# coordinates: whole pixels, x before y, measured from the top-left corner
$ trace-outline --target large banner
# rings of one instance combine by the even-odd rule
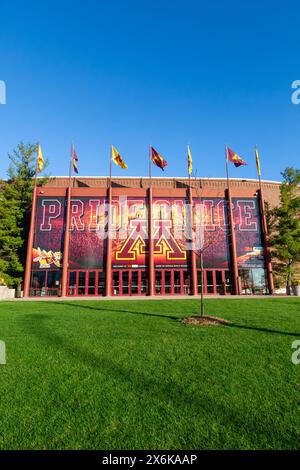
[[[111,236],[112,240],[112,268],[143,268],[147,266],[148,246],[148,215],[146,198],[132,198],[121,197],[113,199]]]
[[[154,264],[156,268],[186,268],[188,264],[187,241],[188,212],[187,205],[187,201],[183,198],[175,198],[169,197],[167,198],[153,198],[153,234]]]
[[[259,209],[259,203],[257,198],[233,198],[233,215],[235,226],[236,249],[237,253],[237,260],[239,268],[248,267],[264,267],[264,252],[262,240],[261,223]]]
[[[70,234],[69,265],[69,269],[103,269],[104,265],[105,239],[107,220],[107,210],[104,197],[82,197],[78,198],[72,198],[71,205]]]
[[[112,234],[112,268],[143,268],[147,267],[149,253],[148,234],[148,221],[147,198],[120,198],[113,201]],[[154,263],[156,268],[166,267],[170,268],[175,267],[187,268],[187,261],[186,242],[184,230],[186,225],[185,216],[185,200],[176,198],[153,198],[153,245]]]
[[[264,261],[258,200],[255,198],[233,198],[232,202],[235,230],[237,261],[239,267],[264,267]],[[225,199],[219,199],[215,198],[209,199],[201,198],[203,199],[195,199],[196,213],[199,213],[201,203],[203,208],[204,230],[204,247],[203,254],[205,268],[228,268],[230,259],[229,240],[230,242],[229,233],[227,207],[227,203]],[[199,225],[196,221],[196,231],[200,229]]]
[[[203,258],[204,268],[214,268],[227,269],[229,266],[230,255],[229,248],[229,237],[227,211],[227,204],[224,198],[194,198],[194,221],[196,242],[199,237],[200,237],[200,244],[203,248]],[[199,249],[196,243],[197,267],[200,268],[200,262]]]
[[[104,264],[104,245],[106,218],[105,198],[98,198],[82,197],[71,199],[70,227],[69,269],[102,269]],[[33,254],[33,269],[56,269],[62,266],[65,218],[66,214],[65,198],[61,197],[39,197],[37,204],[36,227]]]
[[[32,267],[35,269],[56,269],[60,268],[62,262],[63,244],[64,220],[65,214],[64,197],[38,197],[37,200],[36,223],[32,257]]]
[[[229,249],[229,236],[227,212],[227,204],[224,198],[195,198],[192,209],[185,198],[155,198],[153,200],[153,240],[154,262],[156,268],[186,268],[189,263],[190,250],[194,248],[199,268],[199,240],[203,243],[204,267],[224,269],[229,267],[230,254]],[[105,262],[107,231],[107,208],[104,197],[82,197],[71,199],[69,263],[69,269],[103,269]],[[146,197],[134,198],[119,197],[113,199],[111,228],[112,252],[111,264],[113,268],[145,268],[148,263],[148,218],[147,201]],[[37,204],[36,227],[33,254],[33,269],[57,269],[61,267],[62,261],[65,218],[65,199],[61,197],[39,197]],[[238,263],[239,267],[262,267],[264,262],[258,202],[255,198],[240,199],[236,197],[233,201],[233,213],[235,228]]]

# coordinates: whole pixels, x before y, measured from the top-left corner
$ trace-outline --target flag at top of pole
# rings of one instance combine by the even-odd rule
[[[73,145],[72,144],[71,151],[71,156],[73,168],[75,173],[78,174],[78,170],[77,166],[78,158],[75,150]]]
[[[247,165],[248,164],[233,151],[228,147],[226,145],[226,150],[227,162],[229,162],[234,163],[235,167],[238,167],[243,165]]]
[[[192,173],[193,168],[192,163],[192,157],[189,146],[187,148],[188,164],[188,175],[190,176]]]
[[[168,165],[166,160],[152,147],[150,147],[150,158],[153,163],[163,171],[164,171],[164,168]]]
[[[37,153],[37,169],[39,173],[41,173],[43,169],[44,164],[44,160],[42,150],[40,144],[38,144]]]
[[[256,162],[257,172],[260,179],[261,176],[261,172],[260,161],[258,151],[257,144],[255,148],[255,154]]]
[[[114,146],[112,144],[111,149],[111,159],[116,165],[121,167],[123,169],[127,169],[128,167],[127,165],[123,159],[120,154]]]

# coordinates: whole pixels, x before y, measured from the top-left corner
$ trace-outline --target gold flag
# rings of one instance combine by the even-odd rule
[[[260,161],[259,159],[258,150],[256,146],[255,153],[256,159],[256,163],[258,175],[260,178],[261,174]]]
[[[112,154],[112,160],[115,164],[119,166],[123,169],[127,169],[127,165],[126,164],[122,158],[119,153],[114,146],[111,146]]]
[[[191,175],[192,173],[193,168],[192,167],[192,157],[189,146],[187,147],[188,163],[188,174]]]
[[[40,145],[38,143],[38,149],[37,154],[38,152],[37,162],[38,172],[42,172],[44,163],[44,160],[42,150]]]

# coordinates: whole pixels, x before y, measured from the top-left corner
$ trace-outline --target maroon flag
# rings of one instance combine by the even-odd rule
[[[230,162],[234,163],[235,167],[238,167],[242,165],[247,165],[247,163],[242,159],[234,152],[228,147],[227,148],[227,160]]]
[[[77,165],[78,159],[77,155],[73,146],[72,147],[72,160],[73,168],[75,173],[78,174],[78,170]]]
[[[167,165],[167,161],[152,147],[150,148],[151,152],[151,156],[150,157],[153,163],[162,170],[164,171],[164,169]]]

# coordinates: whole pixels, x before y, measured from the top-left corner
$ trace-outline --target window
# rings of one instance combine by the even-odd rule
[[[216,273],[216,287],[217,293],[222,295],[225,294],[224,289],[223,282],[222,271],[217,270]]]
[[[122,292],[125,296],[126,295],[129,293],[129,272],[127,271],[123,271],[122,274]]]
[[[214,293],[213,275],[213,271],[208,270],[206,271],[207,289],[207,293]]]
[[[78,283],[78,295],[85,295],[85,287],[86,277],[86,273],[85,271],[81,271],[79,272]]]
[[[179,271],[174,271],[174,293],[180,294],[181,292],[181,272]]]
[[[93,295],[95,294],[95,290],[96,272],[94,271],[92,271],[88,273],[88,295]]]
[[[99,272],[98,273],[98,289],[97,294],[100,295],[104,295],[105,291],[105,273],[101,271]]]
[[[73,271],[69,272],[69,288],[68,295],[76,295],[76,272],[71,272]]]
[[[147,289],[148,285],[147,278],[147,273],[146,271],[142,271],[141,274],[141,294],[147,294]]]
[[[131,283],[131,294],[134,295],[138,294],[138,273],[139,275],[138,271],[132,271],[131,276],[132,276]]]
[[[170,294],[171,292],[171,271],[165,271],[165,294]]]
[[[46,289],[45,285],[46,281],[46,272],[44,271],[33,271],[32,274],[31,288],[30,295],[35,296],[41,296],[46,294]]]
[[[190,294],[190,273],[188,271],[184,271],[184,294],[186,295]]]
[[[201,293],[201,287],[202,283],[201,280],[202,282],[201,277],[201,270],[198,270],[197,272],[198,288],[198,293]],[[203,271],[203,275],[204,277],[204,273]]]
[[[161,271],[156,271],[155,274],[155,291],[158,295],[159,294],[161,293],[161,289],[162,275]]]
[[[117,271],[118,272],[113,272],[113,295],[119,295],[120,291],[119,293],[119,272]]]

